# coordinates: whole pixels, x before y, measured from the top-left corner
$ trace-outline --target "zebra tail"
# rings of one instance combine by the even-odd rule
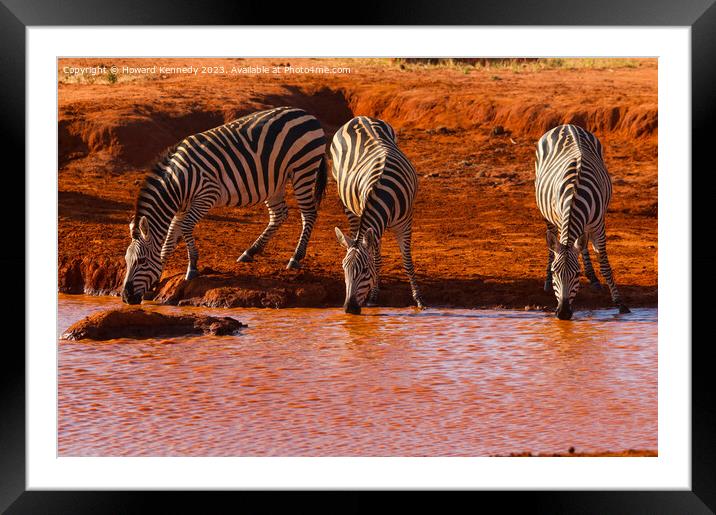
[[[321,159],[321,161],[316,178],[314,185],[314,189],[313,193],[314,199],[316,206],[320,205],[321,201],[325,195],[325,190],[327,182],[327,160],[325,154]]]

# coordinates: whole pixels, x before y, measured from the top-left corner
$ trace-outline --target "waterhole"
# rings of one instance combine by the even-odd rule
[[[657,448],[657,309],[635,309],[629,315],[617,315],[614,310],[578,312],[573,321],[560,321],[543,312],[495,310],[367,308],[361,316],[348,316],[339,309],[216,309],[149,306],[163,312],[192,311],[235,318],[249,325],[236,336],[93,342],[59,342],[58,443],[60,456],[484,456],[526,452],[541,453],[566,452],[570,446],[583,453]],[[122,305],[118,298],[60,295],[57,334],[90,313]]]

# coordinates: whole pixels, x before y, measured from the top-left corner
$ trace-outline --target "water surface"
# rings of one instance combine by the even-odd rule
[[[582,452],[657,449],[657,309],[634,309],[630,315],[617,315],[615,310],[577,312],[572,322],[559,321],[547,313],[487,310],[371,308],[361,316],[347,316],[339,309],[212,309],[153,306],[166,313],[191,311],[232,316],[250,326],[234,337],[190,337],[160,340],[114,340],[107,342],[59,342],[58,451],[63,456],[480,456],[518,452],[564,452],[571,446]],[[87,314],[122,305],[118,298],[59,295],[58,334]]]

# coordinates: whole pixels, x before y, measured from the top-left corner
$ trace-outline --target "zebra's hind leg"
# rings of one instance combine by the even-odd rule
[[[600,265],[600,271],[610,290],[612,300],[619,309],[619,313],[629,313],[630,311],[623,301],[618,290],[612,274],[612,270],[608,258],[606,250],[606,236],[604,227],[603,225],[595,231],[592,241],[594,250],[598,253]]]
[[[237,262],[253,262],[255,255],[259,254],[264,250],[265,246],[273,235],[288,217],[288,209],[283,196],[277,199],[267,200],[265,203],[269,212],[269,223],[260,236],[256,240],[237,260]]]
[[[412,220],[408,220],[403,226],[394,229],[399,247],[401,251],[404,268],[409,278],[413,298],[418,308],[423,309],[426,307],[423,301],[415,276],[411,250],[412,238]]]
[[[554,257],[552,249],[552,242],[557,241],[558,237],[556,226],[548,222],[547,223],[546,239],[548,250],[548,255],[546,269],[546,276],[544,286],[543,288],[546,293],[551,293],[553,289],[552,282],[552,264]]]
[[[381,266],[382,262],[381,255],[381,243],[379,240],[374,250],[374,257],[376,272],[376,279],[375,286],[370,290],[368,298],[366,304],[368,306],[376,306],[377,304],[379,292],[380,274]]]
[[[581,242],[582,252],[582,257],[586,276],[590,282],[591,288],[595,291],[601,291],[601,285],[597,277],[592,264],[589,253],[588,249],[589,239],[586,235]]]
[[[301,267],[300,261],[305,258],[308,243],[317,218],[317,212],[316,203],[313,197],[312,189],[304,189],[299,195],[299,190],[296,186],[296,179],[294,179],[294,188],[301,216],[302,224],[302,231],[294,253],[287,265],[286,269],[297,269]]]

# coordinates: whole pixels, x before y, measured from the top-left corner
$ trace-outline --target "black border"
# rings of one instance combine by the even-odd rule
[[[706,196],[715,184],[711,128],[716,117],[716,0],[545,0],[529,3],[512,0],[459,1],[438,7],[433,0],[391,2],[370,0],[353,4],[351,25],[650,25],[691,27],[692,59],[692,170],[701,170],[699,191]],[[279,9],[267,2],[237,2],[214,0],[103,0],[0,0],[0,118],[5,180],[24,167],[25,103],[25,27],[37,25],[236,25],[345,24],[347,20],[335,6],[304,2],[283,3]],[[0,419],[0,509],[12,513],[141,513],[149,510],[149,502],[162,502],[162,512],[204,510],[215,500],[241,501],[232,507],[243,512],[253,502],[260,512],[275,512],[278,508],[276,494],[266,493],[116,492],[25,491],[25,354],[17,339],[6,339],[4,366],[0,378],[3,415]],[[497,501],[506,507],[525,506],[532,512],[605,513],[715,513],[716,505],[715,403],[708,343],[709,339],[692,338],[692,444],[692,490],[676,492],[479,492],[481,504],[486,500]],[[24,232],[22,241],[7,238],[0,260],[4,290],[12,294],[4,312],[8,320],[24,320],[24,292],[20,299],[14,292],[23,292],[26,275]],[[335,495],[304,492],[292,495],[292,512],[329,506],[340,512],[356,512],[376,506],[367,493],[353,492],[337,502]],[[11,234],[20,232],[12,217],[25,212],[24,180],[15,180],[13,194],[3,198],[4,211]],[[712,237],[708,246],[697,246],[691,262],[695,271],[710,272],[716,260]],[[711,215],[693,198],[692,235],[713,234]],[[444,501],[428,500],[424,493],[414,491],[410,499],[423,507],[448,508]],[[693,297],[693,310],[711,316],[709,303],[698,303]],[[674,280],[692,280],[687,270]],[[452,497],[462,504],[467,493]],[[668,171],[688,177],[688,170]],[[19,160],[13,168],[6,166],[15,157]],[[668,342],[675,345],[687,345],[691,342]],[[698,274],[708,280],[713,273]]]

